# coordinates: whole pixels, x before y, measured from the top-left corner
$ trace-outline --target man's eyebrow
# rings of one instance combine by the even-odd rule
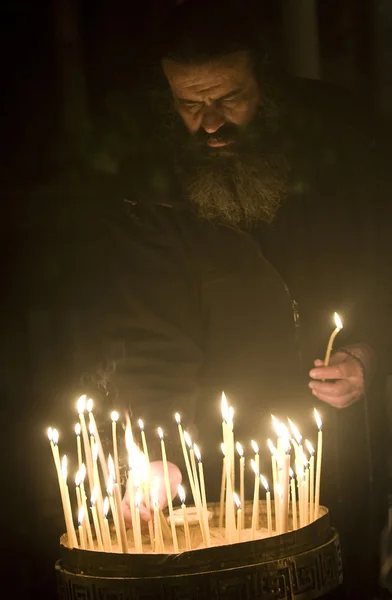
[[[243,88],[236,88],[226,94],[215,99],[215,101],[220,101],[231,98],[231,97],[235,96],[241,92]],[[190,98],[176,97],[177,101],[181,104],[201,104],[202,102],[201,100],[191,99]]]

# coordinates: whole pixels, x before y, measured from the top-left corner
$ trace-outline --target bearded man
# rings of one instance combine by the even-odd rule
[[[220,425],[219,400],[223,389],[236,409],[236,434],[241,440],[256,438],[262,445],[270,435],[270,414],[293,417],[314,441],[312,409],[315,404],[324,416],[326,441],[322,496],[342,534],[351,590],[373,585],[376,571],[374,488],[369,486],[368,474],[376,480],[375,451],[370,446],[369,433],[382,409],[369,410],[365,389],[375,376],[377,339],[368,308],[376,299],[374,274],[378,256],[365,234],[375,230],[369,202],[370,177],[362,170],[372,163],[367,138],[354,130],[340,99],[326,86],[274,77],[261,59],[259,34],[240,5],[187,1],[175,9],[165,25],[159,46],[161,65],[171,93],[172,110],[166,114],[165,149],[173,168],[172,184],[155,196],[145,188],[144,197],[129,197],[120,209],[113,202],[102,224],[97,247],[91,246],[103,286],[96,289],[102,304],[101,326],[106,323],[105,355],[114,369],[97,380],[118,409],[120,402],[131,409],[135,418],[142,417],[151,430],[160,425],[175,432],[174,413],[179,411],[186,427],[199,437],[210,468],[210,498],[217,497]],[[332,326],[331,317],[335,310],[341,313],[345,325],[329,367],[320,361]],[[174,443],[168,457],[176,462]]]

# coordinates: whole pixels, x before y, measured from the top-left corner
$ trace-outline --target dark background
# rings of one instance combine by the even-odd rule
[[[93,207],[98,196],[125,194],[142,161],[155,139],[156,117],[148,95],[151,73],[151,57],[154,41],[151,28],[170,5],[170,1],[146,0],[135,7],[132,1],[108,0],[10,0],[0,2],[0,72],[1,76],[0,145],[2,268],[3,290],[1,318],[2,357],[1,392],[2,412],[2,462],[4,507],[1,511],[8,573],[13,576],[14,597],[50,596],[53,590],[53,565],[56,558],[61,524],[61,506],[45,430],[48,425],[70,424],[74,397],[58,402],[64,375],[72,367],[76,313],[62,310],[61,300],[54,295],[49,312],[47,299],[53,294],[50,283],[57,266],[46,250],[59,227],[66,227],[70,207]],[[321,78],[349,90],[354,104],[362,104],[378,123],[378,129],[388,146],[392,120],[392,4],[387,0],[319,0],[318,8]],[[276,0],[260,1],[257,5],[271,60],[285,65],[285,36],[282,28],[281,7]],[[39,266],[39,286],[27,257]],[[159,175],[151,163],[151,177]]]

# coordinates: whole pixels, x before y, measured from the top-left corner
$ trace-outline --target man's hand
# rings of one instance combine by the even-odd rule
[[[153,482],[155,477],[158,477],[159,481],[158,496],[158,505],[160,510],[163,510],[167,505],[167,498],[164,478],[163,461],[157,461],[155,462],[151,462],[151,478]],[[177,495],[178,484],[182,482],[182,477],[180,469],[175,464],[168,462],[168,467],[172,499]],[[129,502],[128,485],[122,501],[123,512],[126,526],[128,528],[132,527],[131,515]],[[144,501],[139,507],[141,520],[148,522],[151,518],[151,512],[146,506]]]
[[[337,408],[343,408],[348,407],[362,398],[365,391],[365,385],[363,373],[360,362],[351,356],[343,352],[337,351],[331,358],[329,366],[325,367],[323,361],[317,359],[314,363],[316,368],[312,369],[309,374],[312,380],[309,384],[313,394],[319,399]],[[364,366],[367,373],[370,379],[375,372],[376,359],[374,350],[365,344],[360,344],[347,347],[347,350],[359,359]]]

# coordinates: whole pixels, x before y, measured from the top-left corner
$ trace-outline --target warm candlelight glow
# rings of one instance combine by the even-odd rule
[[[288,422],[291,430],[296,441],[298,445],[300,445],[302,441],[302,436],[299,430],[291,420],[291,419],[288,418]]]
[[[189,448],[193,447],[192,446],[192,443],[191,438],[188,432],[186,431],[183,432],[184,438],[184,439]]]
[[[90,436],[94,436],[95,431],[94,424],[92,421],[90,421],[89,426],[89,430]]]
[[[80,423],[77,423],[75,426],[74,431],[75,429],[75,434],[78,436],[80,436],[81,432],[81,427]]]
[[[98,493],[98,489],[95,485],[92,491],[90,501],[91,499],[91,505],[94,506],[95,506],[97,498]]]
[[[305,440],[305,444],[311,456],[314,455],[314,449],[312,445],[309,441],[310,440]]]
[[[221,446],[221,450],[224,457],[225,455],[225,445],[222,441]]]
[[[83,396],[80,396],[77,402],[77,410],[79,414],[83,414],[85,410],[86,402],[86,395],[81,395]]]
[[[262,475],[260,475],[260,480],[267,493],[269,490],[269,485],[267,479]]]
[[[98,446],[96,445],[95,444],[92,450],[92,457],[94,462],[96,462],[98,458]]]
[[[322,429],[322,421],[320,416],[315,407],[314,410],[314,415],[316,422],[318,430],[321,431]]]
[[[131,429],[128,426],[125,431],[125,442],[126,448],[129,454],[132,451],[133,447],[133,437]]]
[[[58,429],[53,429],[52,432],[52,441],[54,445],[58,445],[59,438],[59,434],[57,430]]]
[[[256,463],[252,458],[250,462],[251,463],[251,467],[255,475],[258,477],[259,475],[258,469]]]
[[[177,423],[178,424],[182,423],[181,422],[181,418],[179,413],[177,413],[179,412],[175,413],[175,420]]]
[[[222,419],[227,422],[228,420],[228,415],[229,411],[228,404],[226,396],[224,392],[222,392],[221,401],[221,407]]]
[[[178,495],[180,499],[181,503],[181,504],[185,504],[186,497],[184,488],[183,487],[181,484],[178,484]]]
[[[75,476],[75,484],[77,487],[80,486],[81,482],[82,482],[80,470],[79,472],[78,470]]]
[[[86,467],[84,463],[83,462],[79,470],[80,475],[81,479],[81,482],[85,482],[84,481],[86,474]]]
[[[114,462],[111,455],[109,453],[108,458],[108,467],[110,476],[113,482],[114,482],[116,478],[115,475],[115,469]]]
[[[200,463],[201,459],[201,454],[199,449],[197,445],[195,444],[194,443],[193,448],[197,461],[198,460]]]
[[[139,419],[138,422],[139,429],[142,431],[144,431],[144,423],[142,419]]]
[[[253,440],[251,440],[251,445],[253,450],[255,454],[258,454],[259,452],[259,447],[257,443]]]
[[[163,431],[161,427],[158,427],[157,432],[160,439],[162,440],[164,436]]]
[[[47,433],[49,441],[52,441],[53,437],[53,431],[52,427],[49,427],[47,431]]]
[[[116,411],[112,411],[111,414],[111,420],[115,422],[117,422],[119,418],[119,413]]]
[[[84,508],[85,507],[81,506],[78,513],[78,524],[81,525],[83,521],[85,513]]]
[[[242,445],[238,442],[236,444],[236,448],[237,452],[241,458],[242,456],[243,458],[244,452]]]
[[[107,517],[109,510],[110,506],[109,499],[107,496],[104,498],[103,505],[103,510],[105,518]]]
[[[237,507],[237,509],[239,509],[241,508],[241,504],[239,496],[238,497],[237,493],[233,492],[233,499]]]
[[[93,400],[90,398],[89,398],[86,403],[86,408],[89,413],[91,413],[93,409]]]
[[[339,330],[340,330],[344,327],[343,326],[342,322],[338,314],[335,311],[334,315],[334,319],[336,328]]]
[[[142,501],[142,495],[140,491],[141,490],[138,490],[135,495],[135,506],[139,509]]]

